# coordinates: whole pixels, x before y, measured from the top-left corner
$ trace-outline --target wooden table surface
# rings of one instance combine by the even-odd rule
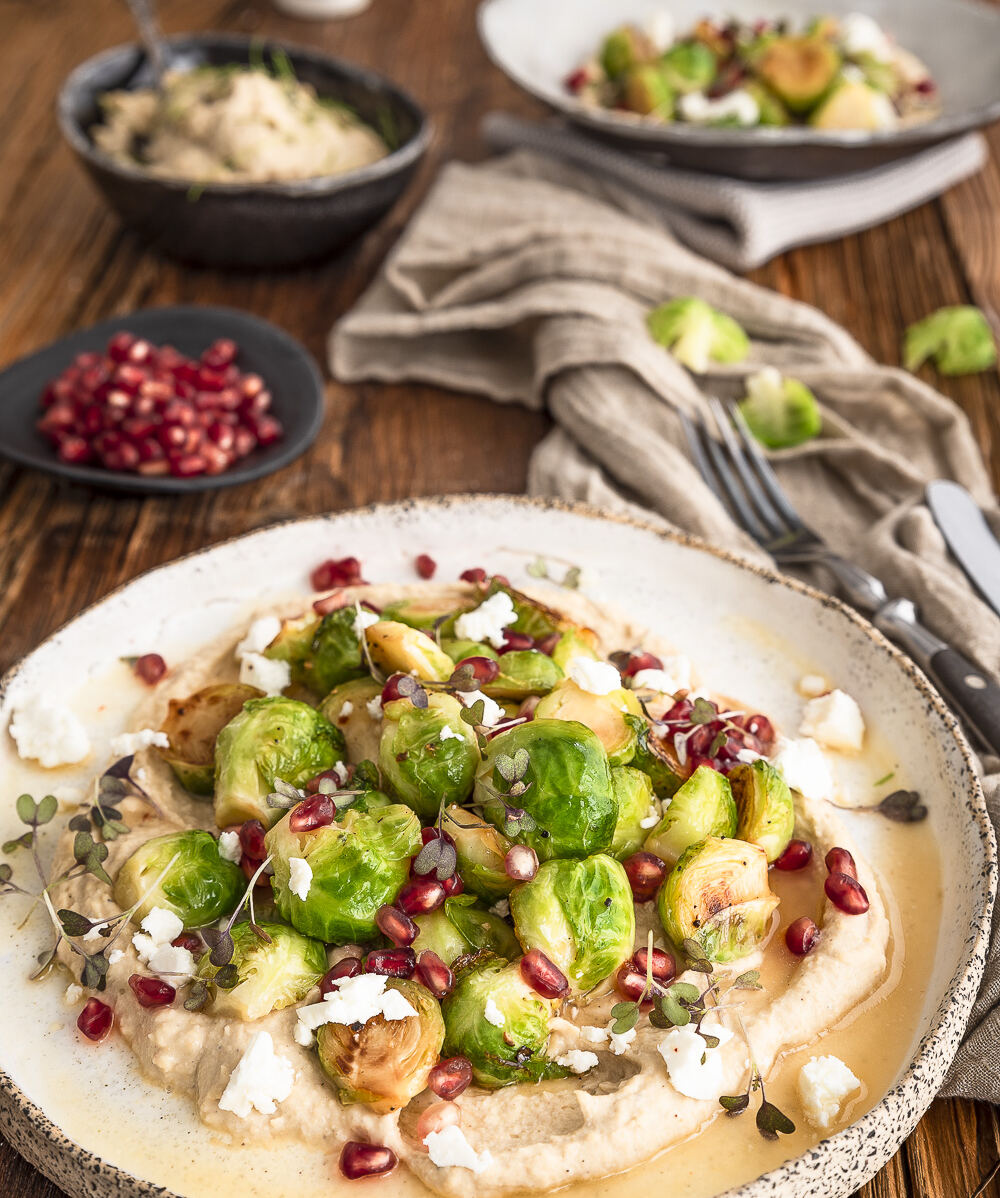
[[[321,360],[329,325],[354,302],[443,160],[483,156],[476,128],[484,112],[500,107],[530,116],[541,110],[489,65],[474,32],[474,0],[376,0],[368,13],[342,22],[304,23],[281,17],[266,0],[160,0],[167,32],[216,28],[260,33],[313,44],[391,75],[428,107],[436,126],[434,145],[415,186],[390,216],[347,254],[319,266],[291,272],[233,275],[189,268],[156,258],[106,210],[59,136],[52,108],[60,81],[81,59],[132,36],[122,0],[0,0],[0,367],[74,329],[142,306],[194,302],[244,307],[289,329]],[[0,672],[70,617],[120,583],[180,554],[283,518],[444,491],[523,491],[529,452],[548,427],[545,417],[422,386],[341,386],[328,380],[326,423],[309,454],[262,483],[187,498],[130,498],[71,486],[34,472],[0,465]],[[970,302],[1000,311],[1000,128],[990,133],[992,159],[984,172],[937,201],[862,235],[785,254],[751,276],[763,284],[821,307],[878,358],[895,364],[901,328],[942,304]],[[967,1198],[1000,1156],[1000,1119],[982,1103],[937,1101],[898,1156],[861,1193],[866,1198]],[[994,372],[942,384],[970,416],[996,479],[1000,479],[1000,377]],[[7,1198],[56,1198],[59,1192],[0,1140],[0,1194]],[[1000,1181],[982,1192],[1000,1198]]]

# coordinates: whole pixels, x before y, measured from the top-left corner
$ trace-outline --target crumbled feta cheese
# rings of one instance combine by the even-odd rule
[[[264,616],[253,621],[244,637],[236,646],[235,653],[237,660],[248,654],[255,654],[262,653],[274,641],[281,631],[282,623],[277,616]]]
[[[262,1114],[273,1114],[278,1104],[289,1097],[295,1080],[295,1071],[291,1062],[275,1053],[272,1037],[268,1032],[262,1031],[256,1033],[232,1074],[219,1102],[219,1110],[232,1112],[240,1118],[247,1118],[253,1109]]]
[[[313,873],[309,864],[305,859],[297,857],[290,857],[288,861],[289,867],[289,890],[304,902],[307,898],[310,890],[313,877]]]
[[[462,614],[455,620],[454,635],[456,639],[490,644],[495,648],[502,648],[504,644],[504,628],[516,622],[517,617],[511,597],[505,591],[498,591],[473,610]]]
[[[484,710],[481,724],[486,727],[492,727],[500,723],[505,717],[505,713],[502,707],[494,700],[479,690],[460,692],[458,696],[461,702],[468,708],[473,707],[480,699],[484,705]]]
[[[799,730],[800,735],[813,738],[825,747],[842,752],[858,752],[862,748],[865,730],[863,718],[857,702],[842,690],[837,689],[807,702]]]
[[[141,962],[146,964],[153,973],[192,977],[195,972],[195,962],[192,953],[184,948],[175,948],[171,943],[183,932],[183,923],[173,912],[159,907],[154,907],[141,922],[142,931],[133,936],[132,942]]]
[[[14,709],[9,726],[10,734],[17,746],[18,754],[22,759],[34,759],[47,769],[82,761],[90,751],[90,742],[82,723],[68,707],[35,696]]]
[[[622,680],[619,671],[609,663],[596,660],[579,654],[568,663],[567,675],[579,688],[595,695],[606,695],[622,687]]]
[[[141,922],[141,929],[155,941],[161,943],[168,943],[177,938],[183,931],[183,922],[172,910],[154,906]]]
[[[861,1082],[844,1062],[832,1055],[813,1057],[801,1068],[798,1080],[799,1095],[808,1121],[819,1130],[828,1130],[839,1115],[846,1098],[861,1087]]]
[[[834,783],[830,766],[817,742],[808,738],[793,740],[781,738],[778,743],[776,755],[771,759],[774,766],[780,770],[788,786],[810,799],[823,800],[832,798],[834,791]]]
[[[490,912],[502,918],[506,918],[510,913],[510,909],[509,900],[505,898],[500,898],[489,908]]]
[[[678,104],[679,111],[684,120],[698,124],[716,123],[732,118],[740,126],[751,126],[758,123],[760,116],[760,108],[758,102],[750,92],[742,88],[737,88],[717,98],[710,98],[705,93],[696,91],[688,93],[680,97]]]
[[[656,1047],[664,1060],[671,1083],[678,1092],[694,1099],[715,1099],[722,1091],[725,1078],[722,1058],[718,1048],[709,1048],[704,1039],[692,1025],[670,1028]],[[732,1038],[733,1034],[715,1019],[707,1017],[702,1023],[703,1030],[719,1039],[721,1045]]]
[[[443,742],[450,740],[463,740],[465,739],[460,732],[455,731],[446,724],[441,729],[438,739]]]
[[[485,1005],[484,1016],[487,1022],[494,1026],[499,1027],[503,1026],[506,1021],[503,1013],[496,1004],[492,997],[488,997]]]
[[[314,1040],[314,1033],[310,1028],[298,1020],[292,1034],[296,1043],[306,1048],[310,1048]]]
[[[384,975],[362,974],[355,977],[335,980],[336,989],[327,994],[322,1002],[298,1009],[298,1023],[311,1033],[328,1022],[348,1025],[363,1023],[380,1014],[388,1021],[398,1020],[417,1015],[416,1011],[399,991],[386,988],[387,979]]]
[[[192,953],[186,948],[167,944],[158,946],[146,963],[150,971],[162,977],[167,977],[176,985],[195,976],[196,964]]]
[[[382,700],[381,695],[377,695],[366,703],[366,709],[370,717],[374,720],[382,720]]]
[[[797,686],[798,693],[806,698],[816,698],[828,692],[831,688],[827,679],[821,675],[815,674],[808,674],[799,679]]]
[[[606,1028],[610,1042],[610,1046],[612,1053],[619,1056],[624,1054],[632,1043],[636,1039],[637,1031],[635,1027],[623,1033],[615,1033],[613,1030],[615,1020],[611,1020]]]
[[[584,1042],[599,1044],[608,1042],[609,1038],[609,1033],[608,1028],[595,1026],[583,1026],[579,1029],[581,1038]]]
[[[356,636],[360,640],[364,635],[367,628],[379,622],[380,618],[377,614],[359,606],[354,620],[352,626]]]
[[[439,1167],[459,1167],[468,1169],[477,1175],[493,1165],[493,1158],[488,1148],[479,1153],[470,1145],[461,1129],[456,1123],[437,1131],[432,1131],[424,1138],[423,1143],[427,1147],[430,1160]]]
[[[242,848],[238,832],[234,831],[222,831],[218,839],[218,849],[220,858],[238,864],[242,857]]]
[[[599,1059],[595,1053],[589,1051],[573,1049],[556,1058],[556,1063],[570,1069],[573,1073],[581,1074],[586,1072],[598,1065]]]
[[[692,685],[692,673],[690,660],[681,656],[664,659],[663,669],[650,668],[638,671],[631,679],[630,685],[633,690],[651,690],[662,694],[673,695],[682,690],[690,690]]]
[[[164,748],[169,748],[169,738],[164,732],[146,728],[133,733],[122,733],[112,738],[110,742],[111,752],[117,757],[132,755],[146,747],[153,746]]]
[[[892,42],[880,25],[869,15],[862,13],[849,13],[840,19],[840,38],[844,51],[850,56],[868,55],[880,62],[892,61],[894,54]]]
[[[762,755],[754,750],[744,747],[736,751],[736,757],[739,762],[747,764],[751,764],[755,761],[761,758]]]
[[[655,809],[651,809],[649,814],[638,822],[641,829],[648,829],[654,827],[659,822],[660,818],[659,814]]]
[[[84,991],[82,987],[74,983],[68,986],[64,994],[64,1003],[69,1006],[74,1006],[81,1001],[84,996]]]
[[[346,785],[349,780],[350,776],[348,768],[343,761],[338,760],[331,768],[339,785],[342,787]]]
[[[346,719],[354,712],[354,706],[351,701],[347,700],[342,705],[337,719]]]
[[[281,694],[291,681],[291,668],[288,662],[270,659],[258,653],[247,653],[241,658],[240,665],[239,680],[242,684],[253,686],[263,691],[269,696]]]
[[[113,949],[108,955],[109,965],[113,966],[125,956],[124,951],[120,949]]]

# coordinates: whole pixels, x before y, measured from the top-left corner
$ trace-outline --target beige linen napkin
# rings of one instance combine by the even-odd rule
[[[918,600],[929,625],[992,672],[1000,673],[1000,620],[978,598],[948,554],[922,499],[926,482],[942,475],[964,483],[1000,529],[1000,517],[969,423],[954,404],[906,372],[879,365],[843,330],[818,311],[733,276],[680,245],[630,188],[523,151],[481,166],[448,165],[368,291],[330,334],[331,367],[338,380],[421,380],[550,411],[556,426],[532,455],[529,491],[634,511],[757,558],[762,553],[733,523],[689,461],[676,410],[702,411],[706,394],[740,395],[742,377],[767,362],[804,380],[822,400],[823,438],[772,456],[782,481],[805,519],[833,545],[881,577],[891,591]],[[748,361],[696,379],[647,336],[645,312],[666,298],[695,294],[729,313],[749,331],[753,346]],[[1000,1100],[1000,943],[995,939],[985,985],[944,1092]],[[995,823],[1000,819],[1000,760],[984,762],[986,791]]]

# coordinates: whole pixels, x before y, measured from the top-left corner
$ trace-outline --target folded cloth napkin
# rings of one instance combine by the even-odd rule
[[[504,113],[491,113],[483,121],[482,132],[487,143],[497,152],[524,148],[565,161],[629,187],[646,203],[656,205],[677,237],[698,252],[735,270],[751,270],[791,247],[830,240],[878,224],[923,203],[983,168],[987,155],[985,139],[974,132],[883,167],[818,181],[762,183],[689,171],[665,165],[658,156],[620,152],[592,138],[559,117],[544,123],[528,122]]]
[[[955,405],[907,372],[879,365],[841,328],[815,309],[739,279],[686,249],[629,201],[629,213],[618,203],[624,189],[553,159],[522,152],[481,166],[448,165],[367,292],[330,334],[331,367],[338,380],[420,380],[549,411],[556,424],[532,455],[529,491],[633,512],[761,560],[763,552],[735,526],[688,458],[677,411],[703,411],[707,394],[739,395],[744,376],[767,362],[805,381],[822,401],[823,437],[771,456],[782,482],[805,519],[841,551],[883,578],[890,591],[916,599],[931,626],[992,672],[1000,672],[1000,619],[979,599],[950,557],[922,499],[927,481],[945,475],[968,487],[999,530],[1000,516],[969,422]],[[643,319],[650,308],[665,299],[694,293],[729,313],[747,329],[753,343],[748,361],[695,378],[648,336]],[[1000,1100],[1000,939],[995,935],[986,978],[944,1093]],[[988,758],[981,765],[993,823],[1000,821],[1000,760]]]

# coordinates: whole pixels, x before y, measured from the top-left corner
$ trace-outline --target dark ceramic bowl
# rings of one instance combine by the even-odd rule
[[[379,219],[403,192],[428,144],[432,130],[424,113],[412,98],[381,76],[307,48],[273,44],[287,55],[298,79],[315,87],[318,95],[343,101],[376,130],[393,130],[396,147],[385,159],[346,173],[291,182],[194,184],[155,177],[139,168],[118,163],[96,147],[89,130],[102,119],[97,97],[108,90],[147,87],[151,78],[146,56],[138,44],[115,47],[84,62],[69,75],[58,98],[58,117],[64,135],[104,195],[123,220],[163,253],[202,265],[279,268],[331,255]],[[168,38],[170,61],[180,67],[247,63],[261,51],[259,39],[215,33]]]

